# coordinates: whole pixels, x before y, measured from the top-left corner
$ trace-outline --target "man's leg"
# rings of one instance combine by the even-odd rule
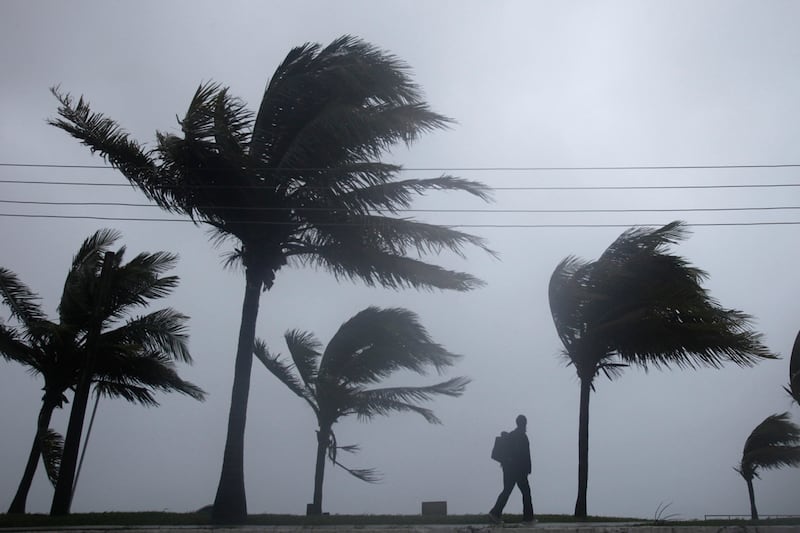
[[[515,481],[522,494],[523,506],[523,521],[530,521],[534,519],[531,491],[527,475],[522,475]]]
[[[491,509],[490,514],[498,519],[501,517],[502,512],[513,489],[515,484],[515,478],[505,469],[503,469],[503,490],[499,495],[493,508]]]

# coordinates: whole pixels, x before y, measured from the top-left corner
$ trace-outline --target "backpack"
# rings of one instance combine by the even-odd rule
[[[499,436],[495,437],[494,444],[491,453],[491,458],[496,461],[502,464],[510,459],[510,450],[511,440],[508,432],[503,431]]]

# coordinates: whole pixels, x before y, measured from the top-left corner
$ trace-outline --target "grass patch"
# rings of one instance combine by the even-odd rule
[[[107,512],[74,514],[57,517],[41,514],[8,515],[0,513],[0,528],[79,526],[202,526],[211,525],[209,513],[127,512]],[[489,523],[485,514],[473,515],[426,516],[418,515],[337,515],[313,516],[278,514],[256,514],[248,516],[247,525],[282,526],[349,525],[360,526],[383,525],[410,526],[423,524],[460,525]],[[538,522],[576,522],[575,518],[569,515],[537,515]],[[585,522],[620,522],[641,521],[641,519],[614,517],[588,517]],[[503,517],[507,525],[522,521],[521,515],[507,515]]]
[[[53,528],[73,526],[211,526],[210,514],[206,512],[188,513],[148,512],[107,512],[75,514],[57,517],[41,514],[8,515],[0,513],[0,528]],[[488,524],[485,514],[436,516],[406,515],[333,515],[309,517],[302,515],[274,514],[256,514],[248,516],[247,524],[253,526],[352,526],[356,527],[381,526],[412,526],[426,524],[453,525],[465,525]],[[765,519],[754,523],[748,520],[667,520],[657,523],[673,527],[690,526],[705,526],[716,527],[736,525],[748,526],[757,525],[800,525],[800,518]],[[655,525],[653,519],[597,516],[579,520],[570,515],[536,515],[537,520],[542,523],[607,522],[637,522],[644,525]],[[521,522],[521,515],[507,515],[503,517],[506,524]]]

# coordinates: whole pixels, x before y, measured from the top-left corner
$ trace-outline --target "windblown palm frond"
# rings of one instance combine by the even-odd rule
[[[457,397],[462,395],[471,380],[465,377],[457,377],[434,385],[418,387],[398,387],[371,389],[354,392],[352,396],[350,409],[362,420],[368,420],[375,416],[385,416],[393,412],[405,411],[418,413],[430,423],[441,424],[440,420],[435,416],[431,410],[419,407],[417,403],[431,400],[437,395]]]
[[[8,307],[13,317],[23,323],[27,329],[33,329],[37,321],[44,320],[45,316],[38,302],[40,298],[23,283],[18,278],[15,273],[7,269],[0,267],[0,297],[5,305]]]
[[[146,349],[166,352],[179,361],[187,363],[192,362],[188,347],[188,337],[186,323],[188,317],[170,308],[166,308],[141,316],[129,320],[121,326],[103,333],[100,339],[100,344],[117,345],[132,345]]]
[[[55,485],[58,477],[62,454],[63,454],[63,437],[58,433],[51,429],[47,429],[41,437],[39,442],[44,466],[48,478],[51,484]]]
[[[285,340],[296,369],[306,387],[312,387],[317,377],[320,354],[321,343],[310,333],[297,330],[291,330],[285,333]]]
[[[789,371],[789,386],[784,388],[792,397],[796,402],[800,403],[800,333],[798,333],[793,346],[790,358]]]
[[[373,383],[381,380],[397,370],[404,369],[424,374],[428,367],[433,367],[439,372],[452,365],[458,356],[449,352],[440,345],[433,342],[415,314],[405,309],[369,307],[345,322],[333,336],[325,349],[320,366],[320,373],[331,379],[352,384]]]
[[[550,284],[551,309],[558,332],[577,368],[584,364],[586,374],[595,375],[601,364],[608,365],[608,359],[616,356],[623,362],[645,368],[695,368],[701,366],[719,368],[727,361],[742,366],[751,366],[762,360],[777,358],[762,342],[762,335],[750,329],[751,317],[740,311],[721,307],[700,284],[708,275],[687,263],[683,258],[668,253],[667,248],[687,235],[682,223],[674,222],[661,228],[652,229],[636,228],[625,232],[593,263],[567,257],[554,271]]]
[[[24,341],[17,329],[0,323],[0,356],[8,360],[15,361],[28,367],[38,372],[41,366],[38,360],[36,350]]]
[[[319,409],[313,390],[309,387],[295,374],[290,365],[288,365],[281,360],[280,354],[272,355],[269,351],[264,341],[260,339],[256,339],[253,352],[255,356],[267,369],[271,373],[285,385],[295,394],[306,401],[312,408],[317,413]]]
[[[775,469],[787,466],[800,466],[800,427],[791,422],[789,413],[770,415],[752,431],[745,443],[741,461],[737,471],[746,479],[752,480],[753,477],[758,477],[758,468]]]

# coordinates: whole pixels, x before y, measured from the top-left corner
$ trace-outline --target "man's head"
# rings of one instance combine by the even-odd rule
[[[526,416],[519,414],[516,419],[516,424],[518,428],[522,429],[526,429],[527,421]]]

